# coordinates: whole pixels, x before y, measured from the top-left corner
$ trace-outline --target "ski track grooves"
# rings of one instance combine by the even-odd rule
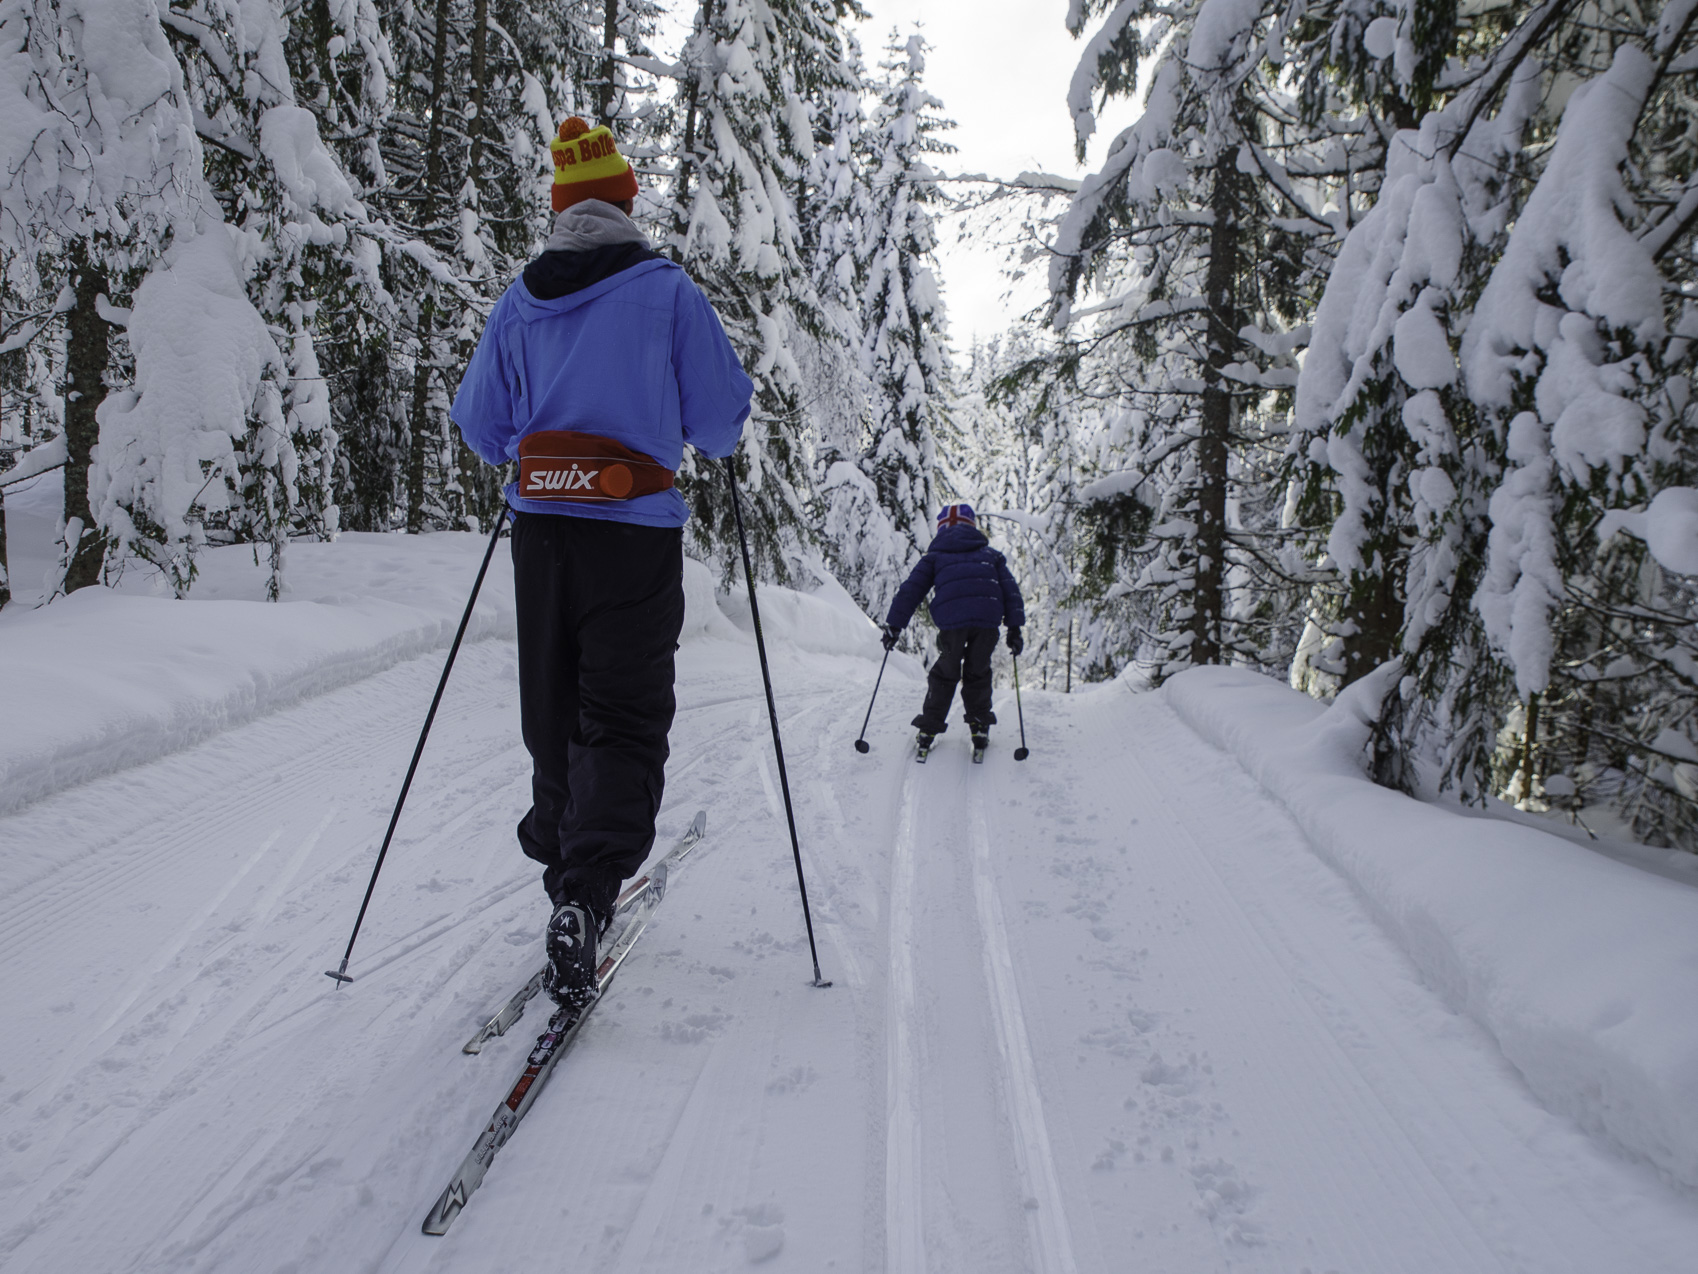
[[[1078,1274],[1071,1233],[1054,1161],[1024,1015],[1017,986],[1000,896],[994,879],[990,837],[983,800],[972,801],[971,826],[973,846],[974,890],[982,936],[986,979],[997,1030],[1017,1163],[1025,1190],[1034,1268],[1042,1274]]]
[[[885,1188],[886,1274],[921,1274],[926,1268],[921,1194],[923,1185],[921,1127],[918,1105],[919,1071],[916,992],[913,966],[915,866],[915,821],[919,784],[912,771],[903,785],[901,818],[893,850],[889,915],[889,985],[887,1003],[887,1098]]]
[[[830,992],[805,985],[806,946],[753,649],[688,647],[662,829],[706,805],[710,842],[680,878],[607,1004],[449,1237],[424,1239],[417,1223],[529,1051],[536,1014],[473,1060],[459,1044],[537,963],[543,913],[534,870],[512,847],[530,768],[516,739],[512,647],[492,642],[464,649],[354,961],[360,984],[339,992],[318,973],[340,954],[438,664],[419,659],[0,818],[0,958],[15,973],[0,1056],[0,1266],[23,1274],[577,1270],[711,1274],[744,1269],[902,1274],[1297,1274],[1684,1274],[1698,1245],[1698,1211],[1629,1166],[1575,1149],[1584,1136],[1541,1109],[1443,1013],[1340,883],[1309,863],[1300,834],[1231,759],[1208,748],[1154,695],[1040,695],[1029,727],[1039,760],[1017,767],[1002,746],[973,767],[957,737],[920,767],[892,719],[865,760],[848,751],[864,702],[857,663],[784,654],[779,694],[797,821]]]

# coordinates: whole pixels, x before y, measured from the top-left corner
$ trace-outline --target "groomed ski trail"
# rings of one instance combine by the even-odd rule
[[[754,651],[747,641],[686,642],[660,848],[703,806],[711,829],[570,1056],[446,1238],[420,1236],[417,1225],[521,1063],[546,1015],[538,1009],[471,1058],[462,1042],[537,964],[546,905],[511,830],[527,799],[511,645],[489,641],[463,651],[351,969],[361,980],[339,993],[318,973],[339,951],[440,663],[421,658],[0,819],[0,950],[7,962],[0,1047],[0,1266],[30,1274],[82,1270],[287,1274],[576,1268],[616,1271],[1069,1271],[1674,1274],[1698,1251],[1698,1202],[1539,1107],[1483,1034],[1447,1010],[1270,797],[1154,697],[1107,686],[1069,697],[1026,688],[1030,761],[1013,763],[1014,731],[1000,728],[981,767],[954,731],[917,767],[904,721],[918,684],[889,677],[864,758],[851,749],[873,663],[776,647],[774,675],[829,991],[812,989]]]

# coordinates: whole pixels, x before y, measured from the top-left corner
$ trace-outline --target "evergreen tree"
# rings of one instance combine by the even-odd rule
[[[602,6],[571,0],[548,6],[511,0],[434,0],[418,6],[403,0],[387,11],[398,70],[383,139],[383,161],[390,178],[381,207],[407,241],[390,259],[391,288],[408,323],[403,350],[389,360],[402,374],[407,438],[404,477],[406,529],[473,526],[493,515],[499,498],[499,474],[486,468],[460,442],[448,418],[449,402],[489,308],[544,238],[549,224],[547,143],[555,135],[556,116],[572,109],[593,114],[594,78],[602,72]]]
[[[1054,359],[1056,371],[1088,398],[1132,422],[1116,467],[1141,474],[1137,497],[1150,511],[1148,542],[1126,545],[1141,568],[1132,587],[1157,592],[1161,619],[1147,654],[1157,679],[1181,667],[1239,659],[1272,666],[1287,658],[1292,639],[1282,603],[1232,593],[1233,589],[1289,589],[1289,562],[1253,488],[1267,480],[1265,413],[1292,384],[1302,311],[1290,283],[1304,272],[1312,230],[1330,228],[1299,193],[1284,162],[1294,143],[1283,119],[1260,108],[1278,95],[1265,53],[1279,16],[1271,6],[1155,5],[1130,1],[1116,6],[1087,45],[1071,96],[1081,151],[1094,123],[1091,100],[1134,92],[1142,58],[1155,53],[1145,112],[1113,142],[1103,169],[1085,181],[1056,237],[1051,275],[1054,323],[1068,341]],[[1104,6],[1081,0],[1070,14],[1075,32]],[[1137,528],[1146,519],[1106,507],[1105,516]],[[1076,303],[1085,288],[1102,298],[1088,309]]]
[[[922,86],[925,46],[918,35],[904,41],[893,33],[872,119],[865,131],[848,89],[840,90],[832,137],[821,172],[822,231],[815,268],[828,316],[843,314],[835,333],[856,339],[859,365],[855,416],[821,433],[825,529],[839,576],[870,613],[883,614],[909,567],[929,541],[931,512],[938,499],[938,435],[947,428],[951,373],[945,346],[944,315],[933,255],[937,238],[930,210],[942,199],[925,157],[951,150],[936,134],[951,125],[934,114],[940,105]]]
[[[682,119],[669,210],[669,249],[707,293],[756,388],[751,421],[735,459],[754,556],[763,572],[784,579],[814,537],[807,499],[813,462],[810,391],[803,372],[827,330],[799,226],[796,192],[803,191],[813,157],[814,127],[807,91],[853,82],[838,15],[826,0],[703,0],[684,52],[679,109]],[[731,564],[723,550],[735,543],[736,531],[723,470],[687,458],[678,482],[692,510],[696,551]]]
[[[91,505],[90,472],[113,353],[113,295],[122,294],[158,255],[172,230],[192,220],[202,197],[201,156],[180,66],[172,55],[155,6],[135,0],[88,6],[68,0],[5,0],[0,5],[0,43],[8,52],[0,83],[0,112],[7,121],[0,158],[0,254],[28,262],[47,257],[65,271],[61,306],[65,334],[64,501],[57,588],[68,592],[100,581],[108,542]],[[30,325],[33,337],[56,334],[57,323]]]

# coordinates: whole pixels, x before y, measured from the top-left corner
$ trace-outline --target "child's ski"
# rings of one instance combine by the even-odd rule
[[[916,759],[917,763],[923,764],[927,761],[935,736],[922,733],[916,737]]]
[[[655,867],[620,894],[615,913],[626,918],[605,947],[597,972],[597,998],[577,1013],[563,1008],[555,1013],[527,1059],[525,1069],[422,1224],[424,1234],[443,1235],[481,1183],[493,1159],[531,1107],[557,1062],[564,1056],[648,922],[664,894],[669,873],[705,835],[705,811],[699,812],[682,838]],[[525,1002],[541,988],[540,972],[464,1047],[467,1052],[477,1052],[491,1035],[500,1035],[523,1013]]]

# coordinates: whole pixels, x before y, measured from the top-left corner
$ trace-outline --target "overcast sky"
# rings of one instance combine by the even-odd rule
[[[877,66],[893,25],[905,36],[917,26],[931,46],[925,82],[958,126],[947,137],[959,150],[937,165],[948,172],[982,172],[1009,178],[1029,169],[1079,178],[1100,161],[1114,133],[1134,112],[1123,103],[1100,128],[1083,167],[1075,163],[1066,94],[1083,42],[1074,40],[1064,26],[1068,0],[862,0],[872,16],[860,36],[869,67]],[[952,341],[959,356],[975,338],[993,335],[1042,295],[1035,275],[1017,288],[1012,302],[1002,297],[1009,284],[998,272],[1005,253],[982,242],[982,228],[974,226],[970,243],[958,244],[956,218],[941,226],[941,263]]]

